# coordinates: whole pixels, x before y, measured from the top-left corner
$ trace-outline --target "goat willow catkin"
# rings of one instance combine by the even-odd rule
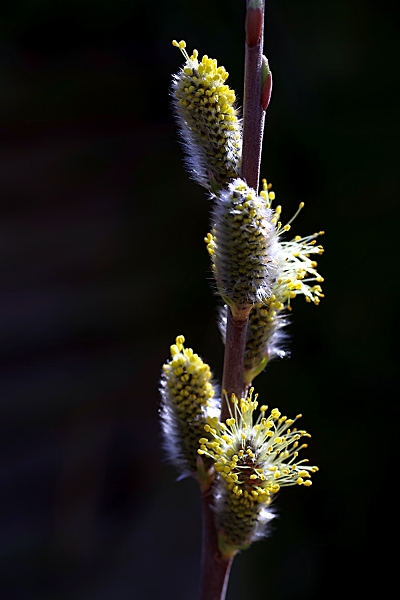
[[[212,231],[205,239],[213,265],[213,270],[218,292],[231,308],[234,315],[250,309],[254,304],[262,302],[270,296],[275,278],[277,265],[276,261],[277,243],[276,229],[273,219],[273,211],[266,207],[265,200],[261,197],[241,179],[236,179],[228,185],[228,190],[222,190],[216,195],[212,215]]]
[[[205,55],[199,61],[197,50],[189,57],[185,49],[186,45],[184,41],[176,42],[174,39],[173,44],[180,48],[185,59],[185,64],[173,78],[172,93],[174,111],[180,128],[180,133],[187,156],[186,165],[193,179],[208,190],[215,190],[225,185],[233,178],[238,176],[240,164],[242,140],[241,125],[235,106],[235,92],[225,84],[228,74],[223,66],[218,66],[217,61]]]
[[[316,244],[316,240],[323,232],[304,237],[296,236],[292,241],[281,241],[281,233],[287,230],[288,226],[283,227],[278,223],[279,233],[275,256],[276,271],[271,290],[271,295],[262,302],[255,303],[250,313],[244,363],[244,377],[245,383],[251,383],[256,376],[262,371],[270,360],[278,356],[282,357],[286,355],[285,344],[286,337],[282,329],[289,323],[288,314],[292,309],[291,302],[297,295],[304,295],[306,301],[318,305],[323,295],[320,283],[324,280],[316,270],[317,262],[312,258],[323,253],[323,247]],[[260,194],[269,209],[275,197],[274,192],[268,191],[268,185],[264,179],[264,189]],[[221,310],[219,324],[223,339],[225,339],[227,308],[226,306]],[[278,206],[273,213],[272,222],[277,222],[282,208]]]
[[[260,414],[254,423],[253,413],[258,407],[257,396],[252,400],[253,388],[246,399],[233,398],[233,411],[225,423],[218,422],[218,418],[210,418],[205,428],[206,432],[212,436],[212,441],[205,437],[200,440],[199,454],[213,458],[218,476],[215,500],[215,509],[220,535],[232,553],[237,549],[245,547],[257,539],[266,535],[266,526],[274,516],[269,507],[274,496],[282,487],[294,485],[311,486],[311,474],[318,471],[318,467],[305,465],[306,459],[298,460],[299,450],[308,446],[306,443],[299,447],[299,440],[303,437],[312,437],[306,431],[291,427],[302,414],[291,420],[282,415],[275,407],[266,418],[268,406],[260,406]]]
[[[218,407],[219,401],[214,398],[215,394],[210,367],[190,348],[184,348],[184,336],[178,336],[175,344],[171,346],[171,360],[163,365],[163,373],[161,381],[161,415],[164,444],[168,457],[182,475],[196,472],[197,466],[198,437],[204,436],[204,427],[207,416],[219,414]]]

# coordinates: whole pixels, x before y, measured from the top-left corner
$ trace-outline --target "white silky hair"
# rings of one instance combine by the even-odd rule
[[[216,242],[215,251],[213,259],[218,275],[218,283],[221,288],[220,293],[229,299],[239,285],[246,284],[250,291],[243,300],[250,304],[261,303],[271,295],[273,285],[276,279],[278,267],[278,253],[280,249],[275,225],[272,220],[275,214],[273,210],[266,207],[265,201],[241,179],[237,178],[230,183],[227,190],[221,190],[217,195],[213,195],[214,203],[212,214],[212,228]],[[230,276],[231,267],[231,258],[230,254],[232,241],[228,236],[234,228],[233,222],[230,229],[226,225],[227,219],[234,219],[235,215],[240,214],[240,210],[234,208],[236,197],[232,198],[237,192],[243,196],[243,201],[246,201],[248,195],[253,194],[250,201],[256,210],[260,225],[261,235],[254,239],[255,221],[237,227],[242,234],[243,245],[242,250],[248,253],[249,258],[257,269],[255,278],[250,271],[241,275],[233,281]]]
[[[196,136],[186,121],[184,108],[180,105],[175,95],[183,69],[181,69],[178,75],[173,75],[171,92],[173,109],[178,128],[178,132],[184,152],[184,165],[191,178],[203,187],[209,190],[211,189],[209,175],[209,171],[206,158],[206,154],[203,148],[200,146]]]
[[[180,68],[178,74],[174,74],[172,78],[171,94],[173,110],[178,127],[178,132],[184,152],[184,165],[191,178],[207,190],[211,191],[210,175],[215,168],[207,161],[207,150],[215,152],[210,143],[209,147],[204,143],[200,142],[197,136],[188,123],[186,118],[187,112],[185,108],[179,102],[176,96],[180,79],[185,76],[183,68]],[[239,131],[241,141],[242,120],[238,117],[237,122],[238,132],[227,132],[227,141],[224,148],[226,161],[231,163],[239,172],[241,157],[241,148],[239,152],[234,146],[233,141]]]
[[[257,518],[252,531],[247,541],[251,543],[255,541],[260,541],[268,536],[270,532],[270,524],[273,519],[277,517],[276,511],[270,506],[261,504],[256,507],[258,513]],[[223,518],[224,512],[229,511],[227,499],[229,492],[226,487],[226,482],[218,473],[215,487],[214,496],[213,509],[219,524]]]
[[[176,408],[171,398],[170,392],[167,385],[167,379],[163,373],[161,380],[160,390],[161,400],[159,411],[161,422],[162,442],[162,446],[168,461],[176,468],[179,473],[179,479],[190,476],[192,472],[187,463],[184,453],[182,442],[182,431],[188,423],[180,419],[177,415]],[[215,391],[214,397],[208,400],[208,406],[204,407],[201,414],[196,419],[201,420],[205,423],[208,417],[220,417],[221,403],[218,386],[211,382]]]

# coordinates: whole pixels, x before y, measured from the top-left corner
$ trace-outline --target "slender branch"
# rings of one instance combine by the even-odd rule
[[[221,555],[218,544],[218,537],[214,520],[214,514],[212,508],[212,488],[209,488],[202,492],[203,541],[202,544],[203,551],[202,562],[202,581],[201,600],[225,600],[230,570],[233,558],[226,558]]]
[[[264,0],[247,0],[246,33],[245,64],[244,87],[243,120],[242,172],[242,176],[253,189],[258,190],[262,143],[264,126],[265,112],[261,105],[261,75],[264,23]]]
[[[264,20],[264,0],[247,0],[245,74],[242,160],[242,176],[252,188],[258,191],[261,153],[265,113],[261,104],[261,76]],[[203,542],[201,600],[225,600],[230,570],[233,558],[226,558],[221,554],[218,543],[218,537],[212,505],[212,486],[202,492]],[[230,308],[228,308],[223,378],[222,386],[230,398],[233,393],[239,398],[243,395],[244,385],[243,372],[249,310],[244,310],[241,314],[233,316]],[[228,403],[223,400],[221,410],[221,422],[229,417]]]
[[[246,26],[245,67],[242,162],[242,176],[252,188],[258,191],[261,154],[265,115],[261,102],[262,60],[264,21],[264,0],[247,0]],[[242,396],[244,390],[243,375],[243,368],[248,319],[248,313],[243,319],[233,318],[230,308],[228,310],[223,379],[222,389],[227,392],[229,400],[233,392],[238,397]],[[221,418],[223,422],[229,415],[229,410],[226,402],[222,402]]]
[[[240,319],[234,318],[230,308],[228,307],[224,361],[224,365],[222,385],[222,390],[227,393],[228,399],[234,394],[239,398],[242,396],[244,387],[244,379],[243,375],[244,367],[244,356],[246,343],[249,311]],[[229,416],[229,411],[227,403],[223,397],[221,400],[221,421],[225,421]]]

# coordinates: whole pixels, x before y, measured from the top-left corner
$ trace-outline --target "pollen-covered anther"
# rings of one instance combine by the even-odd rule
[[[273,409],[267,419],[263,416],[266,410],[264,404],[258,417],[254,420],[254,413],[257,408],[257,400],[253,398],[251,389],[248,398],[233,403],[232,414],[225,424],[213,422],[213,441],[205,442],[206,454],[215,461],[215,468],[219,475],[215,508],[219,525],[228,543],[239,548],[246,545],[264,534],[266,524],[273,515],[267,508],[274,496],[282,487],[296,485],[311,486],[311,474],[317,471],[317,467],[307,465],[306,459],[298,461],[297,439],[308,434],[303,430],[289,429],[296,419],[282,418],[279,409]],[[213,444],[218,441],[218,453],[215,452]]]
[[[218,65],[216,60],[204,55],[200,62],[196,49],[190,57],[185,49],[186,44],[182,41],[178,43],[174,40],[172,44],[180,49],[185,59],[185,64],[173,78],[172,93],[174,110],[181,130],[181,136],[187,156],[187,166],[192,177],[200,184],[211,191],[225,185],[230,179],[237,177],[240,165],[242,140],[241,125],[235,106],[235,92],[225,84],[228,74],[223,67]]]

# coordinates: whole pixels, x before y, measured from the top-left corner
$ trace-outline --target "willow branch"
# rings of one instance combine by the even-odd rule
[[[244,89],[243,118],[242,174],[242,176],[253,189],[258,190],[265,112],[261,105],[261,75],[263,44],[264,22],[264,0],[247,0],[246,33],[245,62]]]
[[[233,393],[238,398],[242,398],[244,387],[244,379],[243,375],[244,369],[244,356],[246,344],[248,323],[248,312],[242,319],[234,318],[230,308],[228,308],[227,319],[223,377],[222,384],[223,396],[226,391],[229,401]],[[230,416],[227,402],[224,396],[221,399],[221,421],[225,421]]]
[[[241,174],[249,186],[258,191],[260,165],[265,113],[261,104],[262,57],[264,18],[264,0],[247,0],[246,28],[245,72],[242,161]],[[227,558],[222,555],[218,543],[218,537],[212,505],[212,486],[202,492],[203,542],[202,569],[202,583],[201,600],[225,600],[229,574],[233,558]],[[244,387],[243,375],[249,308],[234,316],[228,307],[223,377],[222,386],[230,399],[233,393],[239,398],[243,395]],[[222,397],[221,422],[229,417],[228,403]]]
[[[202,581],[201,600],[225,600],[226,592],[228,584],[229,574],[233,558],[226,558],[221,555],[218,544],[218,537],[215,525],[214,514],[212,508],[212,488],[209,488],[202,492],[202,510],[203,532],[203,541],[202,546],[203,550],[202,561]]]

